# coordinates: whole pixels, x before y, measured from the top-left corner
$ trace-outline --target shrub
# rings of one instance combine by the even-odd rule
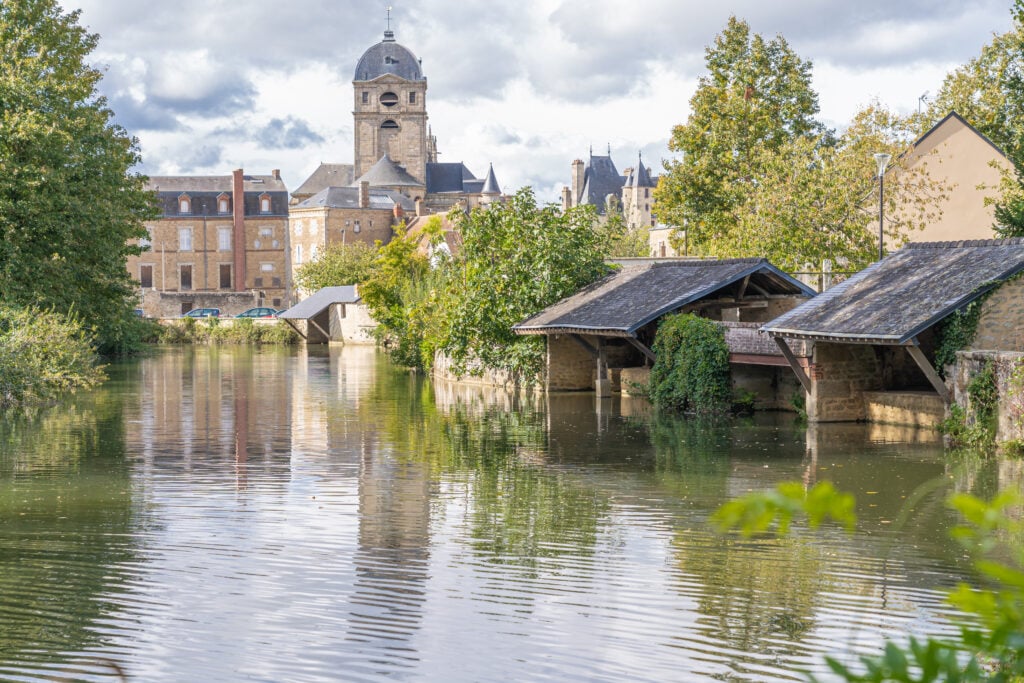
[[[77,388],[94,386],[106,377],[98,363],[91,341],[77,318],[31,308],[19,309],[0,307],[0,407],[16,406],[49,401]]]
[[[653,346],[657,359],[651,371],[651,397],[656,406],[689,412],[710,413],[724,412],[730,407],[731,389],[728,348],[722,328],[714,322],[691,314],[681,314],[668,317],[660,324]]]
[[[298,342],[300,336],[286,323],[278,321],[272,324],[257,324],[251,319],[244,318],[234,319],[230,325],[220,323],[215,317],[199,323],[194,318],[186,318],[164,326],[159,338],[161,344],[242,344],[269,345],[290,345]]]

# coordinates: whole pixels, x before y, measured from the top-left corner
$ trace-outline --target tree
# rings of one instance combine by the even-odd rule
[[[515,336],[512,326],[592,282],[607,272],[604,258],[607,247],[605,237],[593,228],[595,218],[592,206],[573,207],[564,213],[554,206],[538,207],[531,189],[523,188],[507,202],[452,215],[463,239],[462,252],[453,264],[445,297],[446,313],[442,348],[452,360],[455,368],[467,371],[479,366],[505,370],[528,378],[536,375],[543,367],[543,344],[540,338]]]
[[[114,349],[124,344],[132,324],[134,287],[124,263],[127,255],[139,252],[128,240],[146,237],[143,221],[155,215],[154,200],[144,187],[144,178],[130,171],[140,160],[136,141],[112,121],[112,113],[95,89],[102,74],[84,62],[99,39],[78,25],[79,11],[64,14],[55,0],[5,0],[0,5],[0,299],[14,305],[33,305],[66,313],[76,312],[89,323],[102,348]]]
[[[357,284],[365,282],[373,273],[379,246],[360,242],[332,245],[318,254],[316,258],[300,266],[295,273],[295,283],[298,288],[308,292],[315,292],[324,287]]]
[[[700,251],[736,228],[735,208],[746,201],[764,171],[765,156],[798,139],[818,140],[826,131],[815,118],[818,111],[817,96],[811,86],[811,63],[798,58],[781,35],[770,41],[751,33],[747,23],[732,16],[725,29],[706,50],[707,75],[703,76],[690,103],[692,112],[686,124],[675,126],[668,146],[681,157],[668,162],[655,193],[660,219],[687,230],[690,243]]]

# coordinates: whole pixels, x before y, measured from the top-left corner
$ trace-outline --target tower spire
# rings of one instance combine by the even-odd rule
[[[386,17],[387,24],[386,29],[384,33],[384,38],[385,42],[394,42],[394,33],[391,28],[391,20],[392,6],[387,6],[386,11],[387,16]]]

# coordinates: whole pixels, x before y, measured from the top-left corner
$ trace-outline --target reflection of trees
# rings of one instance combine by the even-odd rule
[[[383,373],[373,390],[374,398],[362,406],[396,456],[425,459],[430,465],[432,476],[463,484],[468,488],[468,518],[476,552],[495,561],[534,566],[538,559],[566,553],[576,554],[595,544],[599,519],[609,508],[608,498],[558,472],[541,466],[548,447],[547,427],[539,398],[516,398],[513,410],[467,396],[449,402],[442,411],[435,402],[431,383],[420,378],[395,371]]]
[[[133,543],[129,536],[132,518],[130,483],[124,457],[124,426],[119,397],[110,389],[79,396],[74,402],[29,416],[0,416],[0,662],[3,667],[23,665],[29,668],[62,661],[70,653],[81,653],[97,645],[100,638],[93,630],[98,623],[117,608],[101,598],[125,579],[116,567],[133,558]]]

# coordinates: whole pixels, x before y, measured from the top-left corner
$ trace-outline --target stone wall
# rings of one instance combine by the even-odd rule
[[[734,393],[741,389],[755,394],[755,408],[761,410],[784,410],[793,411],[793,398],[805,394],[796,376],[790,367],[742,364],[732,364],[730,370]]]
[[[568,335],[549,335],[547,339],[547,391],[586,391],[594,389],[594,379],[596,368],[596,361],[590,353]]]
[[[1024,391],[1010,380],[1016,368],[1024,363],[1024,353],[1018,352],[974,351],[962,351],[957,353],[957,359],[952,376],[947,381],[947,385],[951,385],[952,400],[970,413],[970,401],[967,388],[974,376],[983,370],[986,364],[992,363],[995,371],[999,400],[997,411],[998,417],[998,426],[996,438],[999,442],[1024,439]]]
[[[220,308],[221,317],[229,317],[254,307],[267,304],[261,304],[258,295],[253,292],[162,292],[148,289],[141,292],[141,307],[145,316],[156,318],[177,318],[189,310],[197,308]]]
[[[993,292],[984,302],[974,338],[970,346],[970,350],[1011,351],[1024,351],[1024,286],[1024,278],[1018,278],[1004,283]]]
[[[354,304],[335,304],[331,306],[331,337],[332,341],[340,340],[346,344],[375,344],[374,330],[379,325],[371,316],[366,305],[361,303]]]
[[[813,421],[851,421],[867,419],[864,392],[883,390],[881,365],[873,346],[868,345],[824,343],[818,341],[814,346],[813,363],[811,367],[812,392],[807,401],[808,418]]]
[[[542,376],[528,386],[514,378],[508,372],[485,369],[477,373],[471,372],[464,375],[457,374],[452,368],[452,360],[440,352],[436,352],[432,374],[434,378],[450,382],[455,382],[470,385],[489,387],[497,387],[509,390],[529,389],[542,387],[544,383]]]

